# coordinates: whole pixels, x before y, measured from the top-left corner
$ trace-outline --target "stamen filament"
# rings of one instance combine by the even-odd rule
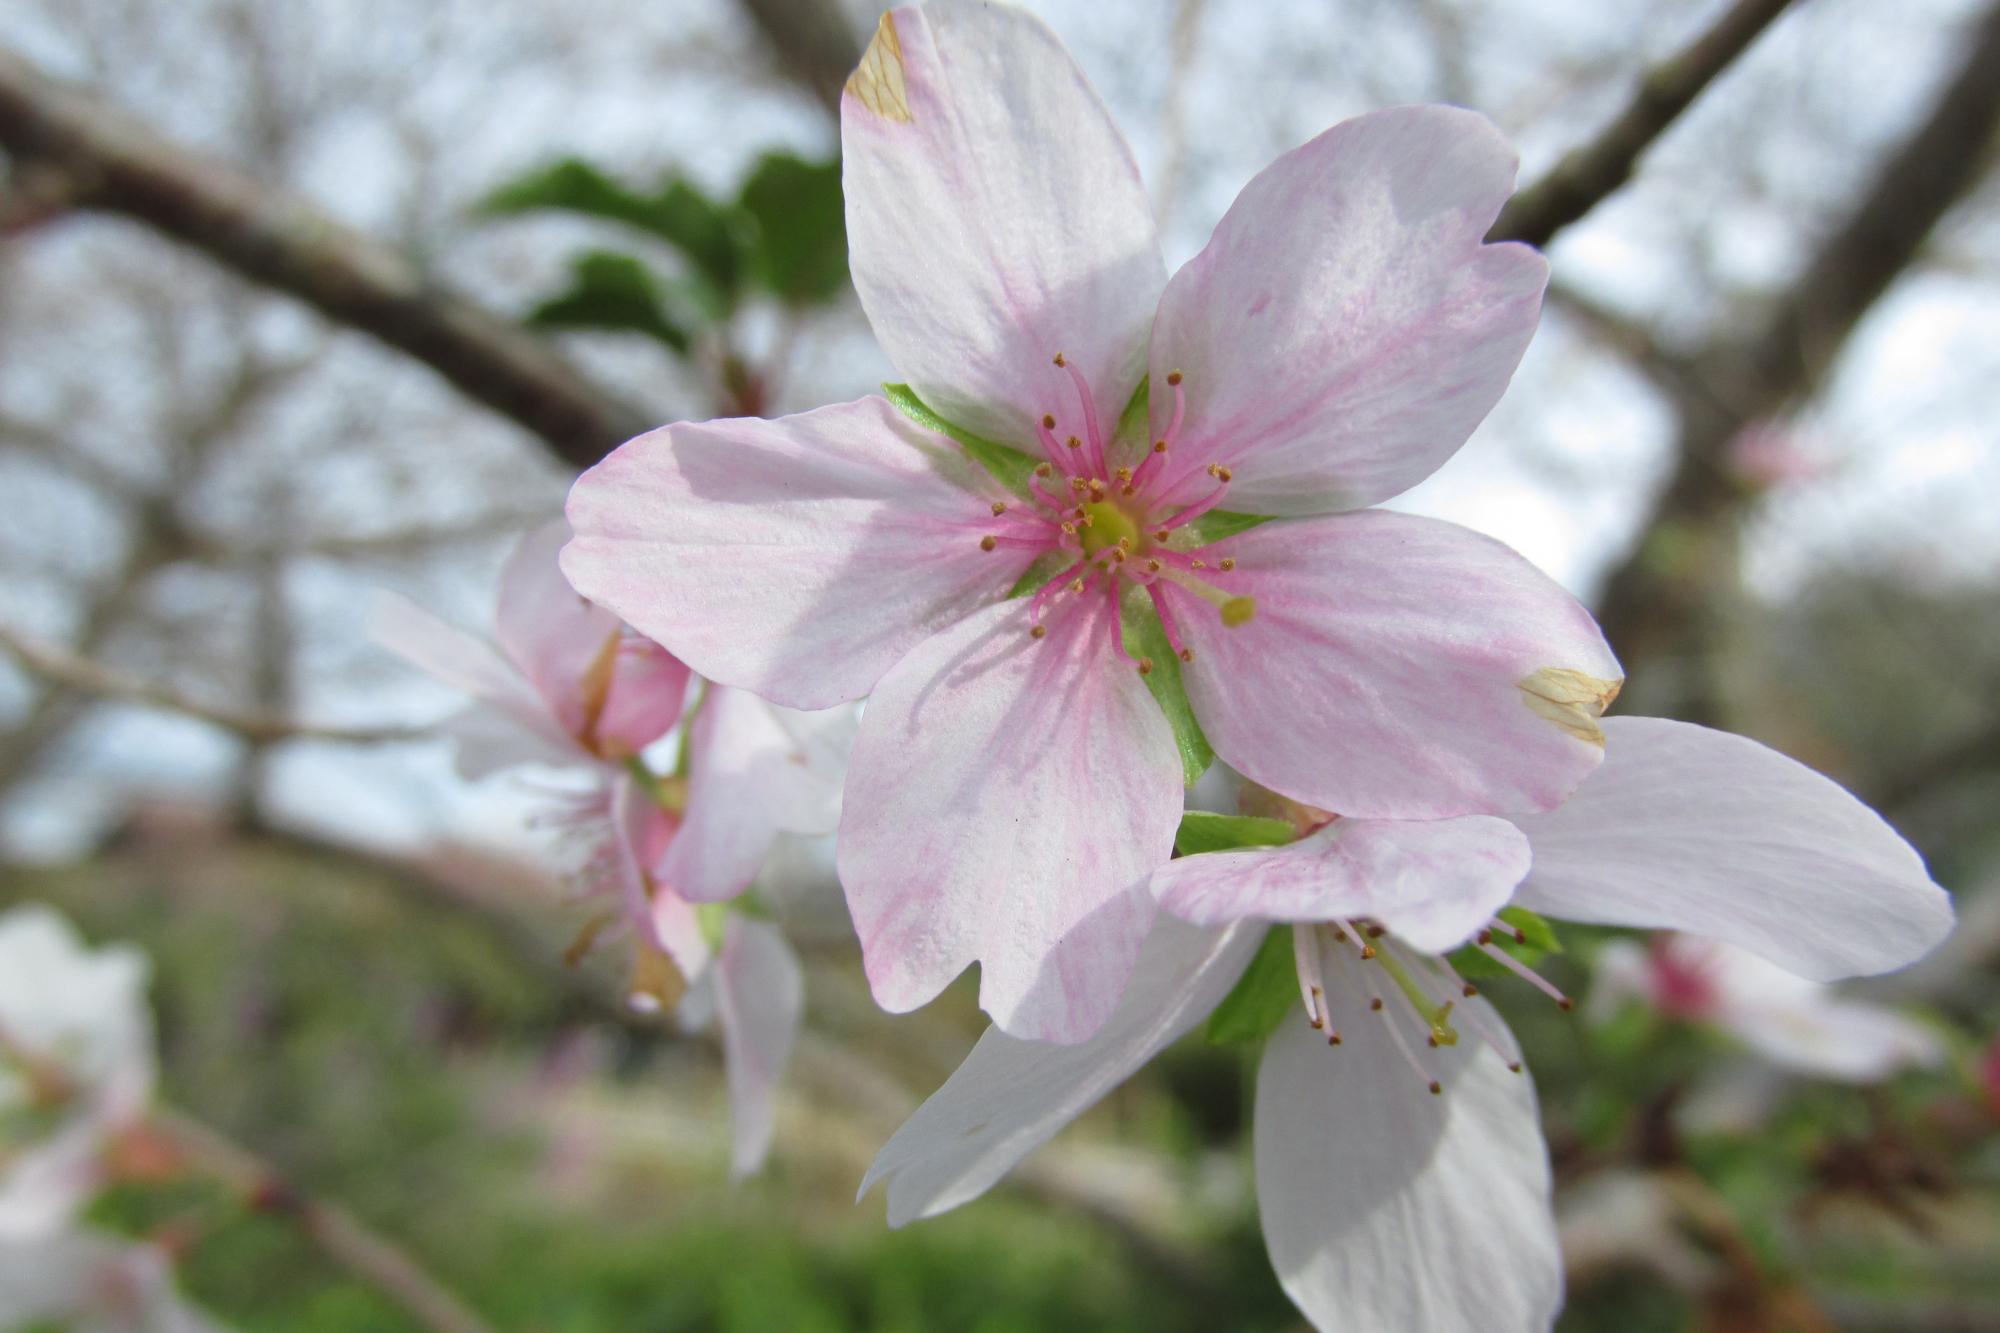
[[[1324,1006],[1324,977],[1319,964],[1318,951],[1311,927],[1304,925],[1294,925],[1292,929],[1296,972],[1309,1021],[1314,1029],[1323,1029],[1328,1020]]]
[[[1081,371],[1059,353],[1055,357],[1055,364],[1067,372],[1077,392],[1084,418],[1089,445],[1089,464],[1098,478],[1108,478],[1104,441],[1098,415],[1090,388]]]
[[[1480,950],[1522,979],[1527,981],[1555,1001],[1564,1010],[1570,1009],[1573,1002],[1562,991],[1502,949],[1489,943],[1482,942],[1478,944]]]
[[[1400,959],[1384,945],[1377,945],[1376,958],[1415,1010],[1424,1020],[1436,1045],[1453,1047],[1460,1038],[1449,1022],[1455,1003],[1447,1000],[1441,1006],[1432,1002]]]

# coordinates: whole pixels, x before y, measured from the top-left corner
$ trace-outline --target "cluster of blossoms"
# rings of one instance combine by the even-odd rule
[[[591,783],[581,792],[549,793],[549,817],[585,845],[580,887],[609,904],[589,918],[571,951],[577,957],[601,939],[630,938],[629,1002],[644,1012],[674,1008],[686,1027],[719,1026],[727,1064],[734,1125],[734,1165],[739,1174],[755,1170],[768,1151],[773,1129],[773,1092],[796,1032],[804,1001],[799,963],[780,931],[748,894],[782,834],[824,835],[836,826],[851,717],[844,711],[802,714],[694,676],[681,661],[573,592],[556,565],[568,528],[557,521],[527,535],[502,571],[493,647],[391,594],[380,597],[375,613],[375,639],[476,700],[442,728],[455,742],[459,772],[471,780],[526,765],[582,771]],[[678,727],[681,744],[671,772],[655,772],[645,753]]]
[[[148,970],[145,958],[126,946],[90,950],[59,915],[32,904],[0,915],[0,1328],[59,1326],[139,1333],[207,1333],[217,1327],[177,1295],[168,1254],[157,1245],[125,1241],[82,1225],[80,1213],[107,1184],[146,1155],[144,1122],[151,1103],[155,1070],[152,1019],[144,997]]]
[[[1536,327],[1548,266],[1529,248],[1483,240],[1514,182],[1515,156],[1487,121],[1452,107],[1395,108],[1336,125],[1253,178],[1198,256],[1168,276],[1134,159],[1084,78],[1044,26],[1006,6],[946,1],[886,13],[841,105],[853,282],[902,384],[792,417],[675,424],[629,442],[576,483],[562,531],[531,538],[506,576],[497,655],[404,606],[383,622],[387,638],[512,722],[539,752],[594,770],[618,920],[635,941],[634,993],[666,1000],[659,970],[711,983],[738,1093],[739,1166],[769,1137],[768,1086],[798,1013],[796,969],[766,925],[704,908],[743,893],[777,830],[838,830],[837,865],[876,1000],[896,1013],[925,1004],[974,962],[993,1031],[883,1150],[866,1183],[886,1179],[893,1224],[962,1204],[1211,1011],[1257,1015],[1256,1180],[1267,1241],[1283,1287],[1318,1327],[1545,1329],[1562,1298],[1547,1159],[1521,1052],[1460,961],[1463,950],[1569,1004],[1505,946],[1532,915],[1701,936],[1797,978],[1792,1013],[1825,981],[1907,964],[1950,930],[1952,909],[1908,844],[1838,786],[1754,742],[1678,722],[1603,716],[1622,674],[1593,620],[1573,598],[1505,546],[1450,524],[1375,508],[1431,474],[1461,446],[1503,392]],[[1215,759],[1240,778],[1242,807],[1189,816],[1187,790]],[[805,744],[866,697],[844,782]],[[683,761],[663,775],[642,752],[678,724]],[[460,730],[466,763],[493,767],[485,721]],[[1218,851],[1175,847],[1190,826],[1225,832]],[[1722,1013],[1770,1002],[1717,981]]]

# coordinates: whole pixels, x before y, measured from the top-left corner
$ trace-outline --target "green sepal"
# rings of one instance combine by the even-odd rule
[[[1115,425],[1112,438],[1114,445],[1124,445],[1133,455],[1142,456],[1149,443],[1146,438],[1149,425],[1149,376],[1143,376]]]
[[[1300,1000],[1289,927],[1270,928],[1242,978],[1209,1017],[1203,1030],[1207,1042],[1220,1045],[1262,1042],[1277,1028],[1293,1005]]]
[[[1526,966],[1537,967],[1548,954],[1563,952],[1559,938],[1550,923],[1528,909],[1510,906],[1497,913],[1500,919],[1520,930],[1528,938],[1524,944],[1510,937],[1495,933],[1492,944]],[[1489,979],[1512,976],[1511,972],[1474,945],[1466,945],[1448,955],[1450,962],[1462,975]]]
[[[727,920],[732,904],[725,902],[694,904],[694,914],[702,936],[711,949],[719,951],[723,946],[726,934]]]
[[[1013,493],[1024,498],[1030,496],[1027,481],[1038,460],[1012,447],[987,439],[946,420],[921,400],[908,384],[883,384],[883,391],[889,402],[918,425],[951,438],[965,449],[966,453]]]
[[[1219,510],[1214,510],[1191,522],[1187,527],[1197,545],[1205,545],[1233,536],[1269,521],[1269,516]]]
[[[1154,668],[1142,678],[1170,724],[1183,765],[1185,786],[1193,787],[1216,757],[1188,700],[1180,670],[1181,664],[1154,609],[1142,590],[1130,589],[1122,609],[1121,623],[1125,650],[1135,658],[1151,658]]]
[[[1251,816],[1229,815],[1204,811],[1187,811],[1183,816],[1176,835],[1176,850],[1184,856],[1250,847],[1285,845],[1295,841],[1299,835],[1293,826],[1284,820]]]
[[[1527,936],[1525,947],[1543,953],[1563,953],[1563,947],[1553,926],[1546,919],[1527,909],[1516,906],[1507,906],[1497,913],[1499,919],[1515,927]]]

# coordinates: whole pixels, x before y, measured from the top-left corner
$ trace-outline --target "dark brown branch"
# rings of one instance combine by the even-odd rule
[[[861,46],[841,6],[829,0],[738,0],[778,60],[785,74],[815,97],[829,111],[837,115],[842,88],[861,57]]]
[[[75,205],[129,216],[185,243],[250,279],[290,293],[339,322],[361,330],[425,363],[466,394],[540,435],[562,459],[580,468],[653,423],[592,385],[565,358],[523,330],[431,285],[403,256],[347,227],[303,199],[187,151],[86,92],[47,77],[11,50],[0,49],[0,141],[21,175],[47,168],[72,185]]]
[[[404,727],[347,728],[310,725],[277,715],[247,712],[194,699],[159,683],[133,677],[53,645],[45,644],[0,626],[0,651],[10,655],[32,674],[51,685],[99,698],[172,712],[227,730],[256,745],[298,740],[374,743],[425,738],[426,731]]]
[[[1542,246],[1630,180],[1636,161],[1789,4],[1792,0],[1738,0],[1685,48],[1647,72],[1624,110],[1593,140],[1571,151],[1545,177],[1516,195],[1504,210],[1487,238],[1494,241],[1511,240]]]
[[[1814,391],[1857,322],[1915,257],[1935,226],[1979,178],[2000,121],[2000,5],[1971,25],[1967,58],[1922,123],[1888,159],[1845,222],[1823,241],[1794,284],[1746,342],[1721,342],[1694,358],[1706,381],[1727,390],[1720,396],[1683,400],[1675,470],[1640,530],[1639,542],[1605,582],[1598,618],[1637,684],[1651,663],[1698,660],[1715,591],[1734,584],[1735,524],[1751,495],[1727,469],[1726,448],[1738,432]],[[1696,702],[1677,710],[1702,721],[1704,689],[1685,694]],[[1646,694],[1627,694],[1639,712],[1656,702]]]

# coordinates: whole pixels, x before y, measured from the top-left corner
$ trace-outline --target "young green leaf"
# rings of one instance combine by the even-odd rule
[[[808,162],[790,153],[766,153],[741,189],[737,205],[756,225],[756,241],[752,251],[752,275],[761,286],[789,304],[804,305],[828,301],[846,289],[848,268],[840,162]]]
[[[678,355],[685,355],[690,345],[689,331],[668,313],[661,288],[643,262],[631,256],[608,251],[590,251],[572,260],[569,284],[564,290],[534,307],[525,318],[529,326],[547,329],[582,329],[638,332],[653,337]]]

